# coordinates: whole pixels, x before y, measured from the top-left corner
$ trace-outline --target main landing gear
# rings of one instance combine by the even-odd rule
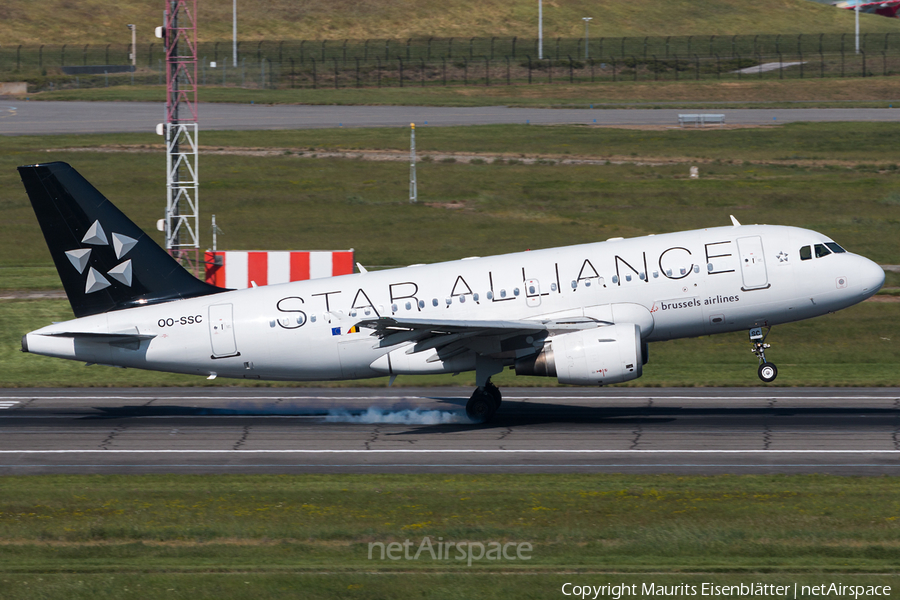
[[[491,420],[500,406],[502,399],[501,391],[491,381],[491,376],[503,371],[503,363],[499,360],[481,355],[476,355],[476,385],[478,386],[467,403],[466,408],[466,413],[469,419],[478,423],[485,423]]]
[[[767,328],[764,335],[760,327],[750,329],[749,335],[752,345],[751,350],[757,357],[759,362],[758,375],[763,382],[770,383],[776,379],[778,372],[776,365],[767,361],[765,354],[765,350],[770,348],[770,344],[764,343],[772,327]]]
[[[485,386],[476,388],[466,406],[466,415],[473,421],[481,423],[485,423],[492,419],[497,410],[500,406],[502,401],[502,396],[499,388],[489,380]]]

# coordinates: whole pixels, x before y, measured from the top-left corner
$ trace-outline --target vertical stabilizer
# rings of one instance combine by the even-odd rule
[[[21,166],[18,169],[76,318],[114,310],[199,296],[226,291],[201,281],[191,275],[74,169],[64,162]]]

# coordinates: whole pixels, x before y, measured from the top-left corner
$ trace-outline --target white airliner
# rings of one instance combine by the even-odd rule
[[[778,369],[765,358],[764,328],[835,312],[871,297],[884,284],[884,271],[872,261],[849,252],[821,233],[794,227],[738,224],[729,226],[423,265],[232,291],[217,288],[195,279],[68,164],[50,163],[18,168],[77,319],[46,326],[23,336],[22,351],[98,364],[200,375],[275,380],[342,380],[392,375],[475,372],[477,387],[465,409],[473,420],[488,421],[500,406],[501,394],[490,378],[510,366],[519,375],[555,377],[563,384],[606,385],[640,378],[650,342],[748,329],[761,380],[774,381]]]

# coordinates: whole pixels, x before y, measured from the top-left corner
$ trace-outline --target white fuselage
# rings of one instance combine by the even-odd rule
[[[254,288],[110,312],[52,325],[26,335],[29,352],[96,363],[183,373],[278,380],[326,380],[363,378],[387,374],[454,372],[475,368],[472,354],[436,361],[430,351],[399,360],[398,347],[382,348],[366,329],[350,332],[357,322],[379,316],[455,321],[518,320],[545,320],[557,317],[588,316],[603,322],[637,322],[645,342],[713,334],[801,320],[848,307],[874,294],[884,281],[884,272],[868,259],[848,252],[800,260],[799,248],[831,241],[816,232],[792,227],[756,225],[707,229],[478,258]],[[120,344],[56,335],[60,332],[116,333],[155,336],[138,342]],[[390,351],[396,360],[384,360]]]

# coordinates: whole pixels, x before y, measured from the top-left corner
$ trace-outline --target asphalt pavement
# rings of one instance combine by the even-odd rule
[[[508,388],[494,422],[474,425],[465,418],[464,406],[471,390],[458,388],[167,388],[163,389],[0,389],[0,474],[73,473],[372,473],[531,473],[546,472],[723,474],[728,473],[824,473],[850,475],[900,475],[900,388],[604,388]]]
[[[724,114],[728,125],[760,125],[777,123],[857,121],[876,122],[900,122],[900,109],[882,108],[715,109],[561,109],[515,108],[500,106],[478,107],[364,106],[282,105],[263,105],[200,103],[197,109],[200,130],[260,130],[353,127],[407,127],[414,121],[418,127],[440,126],[502,124],[574,124],[616,126],[635,125],[678,126],[678,113],[709,113]],[[164,104],[141,102],[73,102],[0,100],[0,135],[36,135],[84,133],[154,132],[157,124],[164,121]]]

